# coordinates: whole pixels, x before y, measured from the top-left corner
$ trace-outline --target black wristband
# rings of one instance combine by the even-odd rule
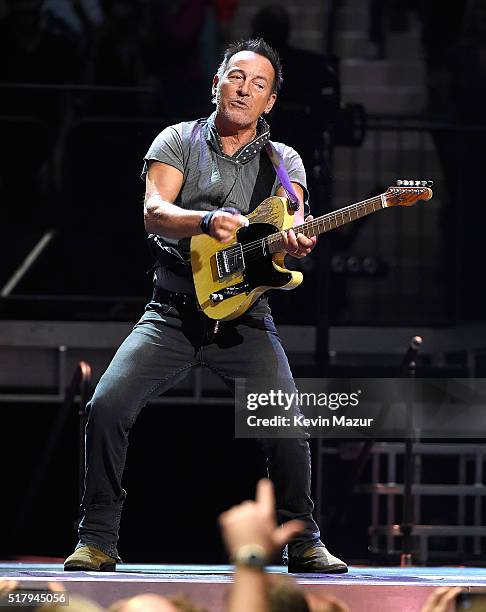
[[[213,216],[216,211],[210,211],[203,216],[200,222],[200,228],[202,232],[208,235],[210,235],[210,227],[211,221]]]

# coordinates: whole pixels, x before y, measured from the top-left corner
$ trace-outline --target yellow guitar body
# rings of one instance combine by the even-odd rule
[[[266,290],[274,288],[290,290],[301,284],[303,278],[302,273],[286,269],[284,263],[285,252],[281,251],[261,257],[261,261],[254,258],[250,263],[250,256],[244,270],[229,274],[222,278],[218,270],[217,254],[240,242],[243,246],[247,243],[254,244],[261,239],[262,231],[267,235],[293,227],[295,212],[289,207],[288,199],[274,196],[266,199],[248,216],[249,226],[238,231],[230,242],[222,243],[205,234],[191,237],[191,261],[193,277],[198,301],[205,314],[213,320],[231,320],[243,315]],[[240,287],[245,284],[245,290],[234,295],[230,293],[234,287]],[[215,301],[214,295],[225,296],[221,301]],[[248,246],[250,255],[256,250]]]

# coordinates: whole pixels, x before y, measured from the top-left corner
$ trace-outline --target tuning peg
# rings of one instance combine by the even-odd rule
[[[396,185],[400,187],[401,186],[402,186],[404,181],[402,180],[397,180],[396,183]]]
[[[421,181],[417,180],[414,181],[416,187],[417,185],[417,187],[421,185]]]
[[[426,181],[428,182],[428,186],[431,187],[433,186],[433,181]]]

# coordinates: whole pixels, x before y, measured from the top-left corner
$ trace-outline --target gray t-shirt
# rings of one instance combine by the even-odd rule
[[[225,155],[214,121],[215,113],[208,118],[181,123],[167,127],[156,137],[144,158],[143,179],[151,161],[159,161],[175,167],[183,173],[183,185],[174,203],[182,208],[190,210],[213,210],[227,205],[239,210],[243,214],[248,213],[251,198],[258,174],[260,161],[260,151],[268,141],[270,136],[268,124],[262,119],[259,120],[256,138],[231,156]],[[158,235],[157,241],[162,250],[159,259],[163,265],[157,268],[156,282],[160,286],[168,290],[194,292],[189,268],[182,260],[188,261],[190,237],[179,240]],[[272,142],[283,160],[291,181],[302,185],[307,203],[306,175],[301,158],[294,149],[278,142]],[[275,194],[280,184],[276,175],[273,187],[268,197]]]

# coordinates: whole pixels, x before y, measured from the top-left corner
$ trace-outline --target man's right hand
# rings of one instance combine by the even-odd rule
[[[221,210],[216,210],[212,216],[209,228],[210,236],[223,243],[228,242],[233,239],[234,235],[239,228],[248,225],[248,219],[238,212],[233,213]]]

